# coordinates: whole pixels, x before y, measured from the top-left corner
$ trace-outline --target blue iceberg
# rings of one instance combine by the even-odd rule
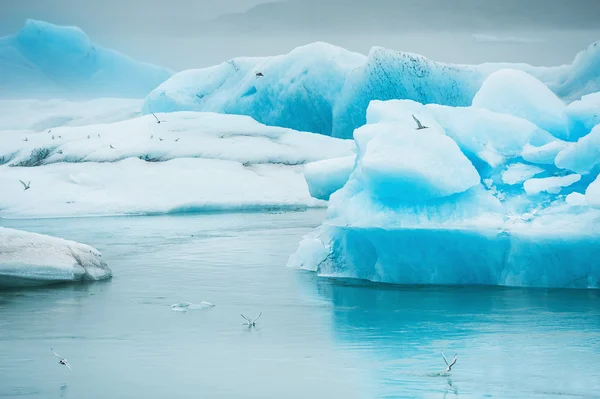
[[[23,28],[16,34],[0,38],[0,87],[3,87],[1,97],[40,98],[58,97],[79,98],[118,97],[123,98],[142,98],[173,74],[167,69],[137,61],[115,51],[95,45],[83,31],[76,27],[58,26],[45,22],[33,20],[27,20]]]
[[[535,94],[527,89],[542,89],[558,95],[548,104],[538,104],[538,110],[547,105],[553,106],[542,114],[548,120],[540,121],[525,117],[563,140],[574,141],[588,133],[596,114],[591,111],[598,100],[583,96],[600,91],[600,54],[596,43],[578,54],[571,65],[552,67],[534,67],[529,65],[492,63],[477,65],[455,65],[436,62],[419,55],[374,47],[366,57],[325,43],[315,43],[300,47],[285,55],[260,58],[236,58],[213,67],[180,72],[154,90],[146,99],[143,112],[205,111],[247,115],[262,123],[324,134],[340,138],[352,138],[353,131],[366,123],[366,110],[372,100],[408,99],[424,104],[436,104],[457,107],[476,106],[487,109],[489,95],[509,95],[514,88],[524,95],[522,101],[531,103],[536,101]],[[497,112],[511,112],[509,105],[495,102]],[[566,109],[564,104],[579,100],[583,103]],[[503,86],[514,81],[520,82],[524,86]],[[515,80],[511,77],[518,73],[520,78]],[[476,93],[478,97],[473,105]]]
[[[317,230],[305,237],[289,261],[289,266],[313,270],[323,276],[361,279],[394,284],[471,284],[540,287],[600,288],[600,176],[600,130],[600,126],[594,127],[575,142],[563,140],[572,139],[567,109],[555,94],[532,76],[520,71],[498,71],[488,77],[474,97],[473,105],[455,107],[432,104],[425,105],[411,100],[371,101],[366,114],[366,124],[353,131],[358,155],[345,186],[332,179],[327,219]],[[537,90],[523,95],[522,89],[533,88]],[[415,118],[427,128],[418,130]]]

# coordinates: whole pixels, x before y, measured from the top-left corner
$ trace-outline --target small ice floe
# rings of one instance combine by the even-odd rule
[[[178,303],[171,305],[171,309],[172,311],[181,312],[186,312],[189,310],[203,309],[215,307],[215,305],[209,302],[203,301],[199,303],[201,304],[196,304],[189,302],[184,302]]]

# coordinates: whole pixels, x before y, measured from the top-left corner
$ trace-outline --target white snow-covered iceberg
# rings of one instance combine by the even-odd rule
[[[540,127],[556,134],[566,124],[573,124],[573,131],[565,131],[561,138],[573,141],[586,134],[586,127],[580,123],[581,109],[565,110],[565,104],[579,99],[584,95],[600,91],[600,53],[597,49],[597,43],[578,54],[572,64],[555,67],[535,67],[523,64],[490,63],[479,65],[455,65],[436,62],[419,55],[374,47],[366,57],[322,42],[297,48],[286,55],[262,58],[237,58],[210,68],[180,72],[154,90],[147,98],[143,109],[145,113],[190,110],[249,115],[262,123],[316,132],[343,138],[351,138],[354,130],[366,123],[366,110],[372,100],[408,99],[423,103],[431,103],[450,106],[470,106],[475,96],[488,76],[502,70],[511,69],[532,75],[539,80],[526,79],[530,84],[546,86],[559,97],[553,100],[540,93],[554,108],[543,114],[552,116]],[[496,81],[488,81],[491,93],[506,80],[500,72]],[[523,101],[539,108],[534,92],[531,96],[525,96]],[[488,104],[484,90],[477,101],[484,105]],[[526,89],[515,82],[515,86],[523,95],[527,94]],[[563,108],[559,114],[554,111],[557,107]],[[550,123],[558,126],[555,130]]]
[[[153,89],[171,76],[172,72],[164,68],[137,61],[117,52],[94,44],[84,32],[75,27],[59,26],[37,20],[27,20],[23,28],[16,34],[0,38],[0,97],[39,98],[65,97],[82,98],[114,97],[129,98],[143,98]]]
[[[335,158],[308,163],[304,168],[304,174],[311,196],[323,200],[328,200],[333,193],[343,187],[347,181],[354,167],[355,160],[355,156],[349,156],[345,157]]]
[[[480,99],[486,98],[486,106],[454,107],[429,104],[424,105],[408,100],[372,101],[365,116],[367,124],[353,131],[357,152],[355,165],[345,185],[338,190],[339,182],[332,183],[327,220],[314,232],[306,236],[288,262],[289,266],[316,271],[323,276],[366,279],[372,281],[401,284],[471,284],[546,287],[600,288],[600,209],[600,181],[593,154],[600,154],[600,143],[595,139],[598,126],[575,143],[564,142],[561,138],[569,137],[569,123],[549,123],[557,115],[549,115],[541,119],[524,98],[510,99],[510,94],[499,88],[498,104],[494,103],[490,85],[484,82]],[[553,102],[557,96],[545,88],[537,94],[539,103]],[[535,78],[517,73],[513,84],[524,79],[536,86]],[[564,122],[565,109],[555,102],[559,119]],[[418,131],[413,115],[427,128]],[[491,75],[491,83],[499,77]]]
[[[0,217],[82,216],[93,215],[142,214],[226,210],[298,209],[316,206],[324,206],[324,202],[311,197],[303,175],[304,163],[353,155],[354,142],[321,135],[262,125],[246,116],[191,112],[180,112],[168,114],[157,114],[161,124],[151,115],[108,124],[57,127],[49,131],[0,131]],[[31,188],[26,191],[19,181],[31,182]]]
[[[42,285],[63,282],[70,282],[86,280],[103,280],[112,277],[112,272],[103,260],[99,251],[87,245],[50,236],[0,227],[0,288]]]

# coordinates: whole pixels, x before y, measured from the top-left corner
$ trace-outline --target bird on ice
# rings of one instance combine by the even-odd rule
[[[441,351],[445,364],[446,362],[447,367],[445,370],[445,372],[450,372],[452,368],[455,364],[457,361],[457,354],[455,354],[451,362],[449,364],[445,356],[443,351]]]
[[[256,77],[257,78],[264,77],[264,74],[261,72],[257,72],[255,73]]]
[[[174,141],[177,142],[179,141],[179,138],[178,138]]]
[[[88,134],[87,139],[90,139],[92,137],[89,135]]]
[[[160,142],[161,141],[165,140],[163,138],[159,138]]]
[[[112,149],[114,149],[116,148],[112,145],[110,145],[111,150]]]
[[[68,362],[66,358],[64,358],[58,354],[51,348],[52,353],[57,357],[60,359],[59,362],[59,364],[66,366],[69,370],[73,370],[72,369]]]
[[[417,129],[415,130],[420,130],[430,128],[427,126],[422,125],[422,124],[419,119],[417,119],[413,114],[412,117],[416,123],[417,125]]]
[[[24,187],[24,189],[25,191],[29,189],[30,187],[30,180],[27,184],[21,180],[19,180],[20,182]]]
[[[253,319],[250,319],[245,316],[242,313],[241,316],[246,322],[244,324],[251,328],[256,326],[256,321],[261,317],[262,313],[261,311],[258,316]]]
[[[26,136],[25,139],[23,141],[27,142],[28,140]]]

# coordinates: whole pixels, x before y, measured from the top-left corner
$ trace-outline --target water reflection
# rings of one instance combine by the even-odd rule
[[[600,291],[523,289],[488,287],[403,287],[344,280],[316,279],[314,286],[319,296],[329,301],[333,307],[332,317],[333,329],[338,345],[360,353],[379,382],[379,396],[384,397],[447,397],[451,395],[464,397],[499,396],[507,398],[545,397],[549,394],[593,396],[600,383]],[[440,373],[446,368],[440,350],[459,354],[458,361],[450,374]],[[560,358],[560,367],[555,366]]]

